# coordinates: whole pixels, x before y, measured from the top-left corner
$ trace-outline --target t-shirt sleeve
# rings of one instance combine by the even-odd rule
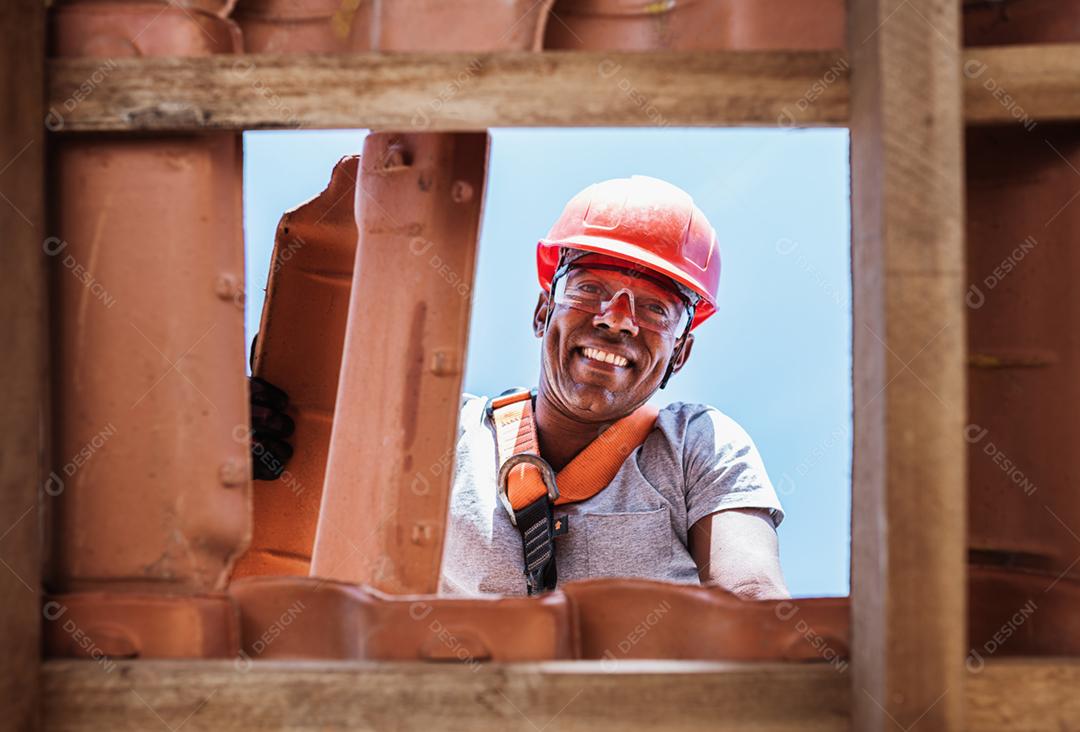
[[[775,490],[768,476],[761,456],[749,435],[732,419],[714,408],[707,407],[688,422],[684,446],[684,462],[686,482],[687,525],[691,526],[702,518],[718,511],[736,508],[755,508],[768,509],[776,527],[783,519],[784,514]]]
[[[457,441],[460,441],[471,420],[475,418],[479,410],[487,400],[465,392],[461,394],[461,405],[459,411]]]

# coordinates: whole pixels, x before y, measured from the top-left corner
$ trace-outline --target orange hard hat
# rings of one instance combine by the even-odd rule
[[[542,288],[548,292],[560,261],[560,249],[565,248],[608,255],[645,267],[668,277],[700,296],[691,325],[691,330],[715,313],[721,268],[721,260],[715,231],[701,210],[686,192],[674,185],[652,177],[635,175],[629,178],[614,179],[593,184],[572,198],[546,237],[539,241],[537,249],[538,277]]]

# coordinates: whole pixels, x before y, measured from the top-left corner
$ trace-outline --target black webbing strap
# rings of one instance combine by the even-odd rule
[[[522,537],[527,592],[530,596],[555,589],[557,582],[557,570],[554,539],[568,531],[567,517],[554,518],[553,505],[546,494],[524,508],[515,512],[515,524]]]
[[[554,538],[568,532],[567,517],[554,518],[553,508],[559,497],[555,471],[538,453],[538,444],[531,413],[527,410],[506,412],[502,418],[496,418],[496,410],[509,409],[515,404],[529,400],[535,405],[535,392],[516,389],[504,393],[488,404],[487,411],[495,426],[496,445],[502,459],[498,475],[498,498],[522,537],[527,594],[531,596],[556,589],[557,571]],[[509,495],[509,480],[512,471],[525,463],[538,471],[547,492],[520,510],[515,510]]]

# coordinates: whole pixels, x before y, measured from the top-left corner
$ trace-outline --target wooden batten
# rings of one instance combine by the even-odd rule
[[[965,49],[963,56],[964,117],[969,124],[1007,124],[1033,119],[1042,122],[1080,120],[1080,44],[1038,44]]]
[[[687,730],[781,732],[844,732],[865,729],[848,721],[852,697],[851,674],[826,663],[708,663],[661,661],[586,661],[507,664],[462,664],[334,662],[120,661],[108,669],[94,661],[47,661],[42,672],[43,692],[50,701],[45,710],[45,730],[151,730],[162,724],[187,732],[245,730],[297,729],[503,730]],[[984,732],[1012,732],[1018,729],[1056,731],[1080,727],[1080,662],[1057,659],[990,660],[951,691],[968,709],[968,729]],[[924,719],[911,730],[936,729]]]
[[[302,128],[367,128],[406,131],[476,131],[505,126],[584,126],[843,125],[847,118],[844,54],[836,51],[765,52],[551,52],[343,54],[333,55],[254,55],[200,59],[116,59],[105,82],[65,117],[64,131]],[[75,93],[95,67],[76,60],[53,60],[50,65],[50,97],[62,100]]]
[[[6,69],[0,80],[0,195],[0,264],[6,283],[0,290],[0,312],[4,313],[5,344],[0,351],[0,371],[5,389],[0,419],[0,614],[0,727],[23,730],[36,730],[39,707],[41,542],[39,492],[43,480],[44,438],[48,400],[46,386],[46,259],[41,244],[49,234],[44,221],[44,6],[39,0],[13,0],[0,4],[0,65]]]
[[[887,731],[896,726],[940,730],[963,730],[962,666],[965,650],[966,447],[961,435],[966,411],[962,133],[959,4],[951,0],[872,0],[849,5],[852,104],[851,121],[854,390],[854,455],[852,497],[853,729]]]
[[[423,131],[464,131],[506,126],[844,126],[848,124],[849,62],[840,51],[614,52],[546,52],[365,54],[300,56],[258,54],[239,57],[113,59],[107,81],[66,115],[61,132],[226,129],[365,128]],[[1015,122],[1017,109],[1040,121],[1080,119],[1080,44],[972,48],[963,52],[963,99],[967,121],[980,124]],[[89,60],[59,59],[49,62],[49,95],[54,105],[72,97],[97,69]]]

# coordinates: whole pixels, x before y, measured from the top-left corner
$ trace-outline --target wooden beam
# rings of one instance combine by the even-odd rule
[[[955,0],[868,0],[849,4],[848,43],[851,53],[851,122],[854,384],[854,444],[852,536],[852,672],[853,728],[865,732],[913,727],[930,730],[963,730],[963,661],[965,637],[966,451],[961,433],[966,413],[962,137],[959,5]]]
[[[845,126],[848,122],[848,63],[843,52],[564,52],[477,54],[443,53],[428,54],[266,55],[123,59],[53,59],[49,64],[50,128],[58,132],[103,131],[365,127],[406,131],[465,131],[497,126]],[[973,48],[964,51],[964,98],[969,123],[1001,123],[1026,118],[1049,121],[1080,118],[1080,44]]]
[[[0,66],[8,70],[0,79],[0,190],[0,266],[5,282],[0,291],[0,312],[4,313],[3,347],[0,351],[0,372],[4,389],[0,424],[0,612],[0,727],[27,730],[37,729],[40,655],[40,520],[38,496],[42,481],[44,417],[46,404],[45,353],[46,328],[45,261],[41,243],[47,236],[44,219],[44,4],[39,0],[11,0],[0,4]]]
[[[1043,44],[1037,45],[973,48],[965,50],[963,70],[965,120],[969,123],[996,123],[1040,121],[1080,120],[1080,44]]]
[[[482,730],[534,732],[538,729],[567,730],[763,730],[796,732],[846,730],[849,687],[844,674],[825,664],[750,664],[671,662],[576,662],[500,665],[464,665],[344,662],[256,662],[239,670],[233,662],[118,662],[111,672],[92,662],[52,661],[45,663],[44,692],[48,701],[46,730],[153,729],[160,719],[175,730],[181,723],[185,732],[296,728],[309,729]]]
[[[553,730],[625,729],[630,730],[849,730],[849,675],[825,664],[748,664],[663,661],[587,662],[460,666],[437,664],[347,662],[255,662],[236,665],[231,661],[118,661],[108,665],[90,661],[46,661],[43,669],[46,730],[153,729],[160,723],[189,732],[200,730],[323,729],[366,728],[374,729]],[[1080,660],[1046,659],[989,660],[980,672],[970,674],[955,694],[967,702],[969,728],[983,732],[1080,729]],[[914,730],[931,728],[924,720]]]
[[[1080,729],[1080,694],[1076,693],[1080,685],[1080,659],[1041,658],[1037,659],[1013,659],[988,662],[982,672],[969,674],[966,685],[967,728],[973,730],[1044,730],[1051,731]]]
[[[101,131],[361,127],[407,131],[467,131],[499,126],[681,126],[802,124],[807,125],[843,125],[847,118],[843,81],[847,67],[840,52],[649,52],[622,53],[554,52],[304,55],[224,55],[195,58],[112,59],[103,72],[101,59],[57,59],[50,62],[50,99],[63,118],[59,131]],[[86,86],[96,72],[100,83]]]

